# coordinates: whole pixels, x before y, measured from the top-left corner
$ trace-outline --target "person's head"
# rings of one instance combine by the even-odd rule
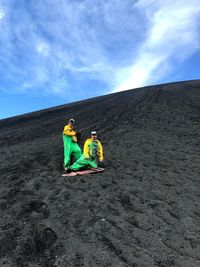
[[[98,139],[97,138],[97,132],[96,131],[92,131],[91,134],[91,138],[94,140]]]
[[[69,123],[72,127],[73,125],[74,127],[75,121],[74,119],[70,119],[69,122]]]

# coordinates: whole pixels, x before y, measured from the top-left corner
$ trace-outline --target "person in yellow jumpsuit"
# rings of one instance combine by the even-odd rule
[[[69,173],[72,171],[77,171],[84,168],[96,168],[98,167],[97,160],[99,157],[99,161],[102,162],[104,158],[103,155],[103,148],[101,143],[97,138],[97,133],[96,131],[92,131],[91,133],[91,137],[87,139],[84,145],[84,151],[82,156],[72,165],[67,169],[68,174]]]
[[[63,134],[64,153],[64,169],[67,169],[70,165],[71,156],[72,154],[75,158],[75,160],[77,160],[81,157],[82,153],[82,151],[78,144],[77,143],[77,133],[74,128],[75,121],[73,120],[75,119],[70,119],[68,124],[64,127]]]

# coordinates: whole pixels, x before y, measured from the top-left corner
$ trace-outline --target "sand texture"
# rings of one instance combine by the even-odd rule
[[[0,267],[55,267],[82,266],[123,267],[127,266],[138,267],[200,267],[200,80],[154,86],[109,95],[61,106],[0,121]],[[81,133],[80,143],[81,147],[91,130],[97,130],[105,151],[105,161],[102,166],[106,168],[106,172],[85,176],[61,177],[63,153],[62,134],[63,127],[71,117],[76,119],[78,129]]]

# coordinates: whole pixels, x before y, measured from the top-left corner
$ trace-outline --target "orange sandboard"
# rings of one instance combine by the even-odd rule
[[[66,177],[70,177],[80,175],[84,175],[97,173],[102,172],[106,169],[102,168],[91,168],[91,169],[79,171],[68,173],[63,173],[62,176]]]

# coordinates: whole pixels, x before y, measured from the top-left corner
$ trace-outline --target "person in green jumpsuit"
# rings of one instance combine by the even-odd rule
[[[91,137],[87,139],[84,145],[84,152],[80,158],[72,165],[67,169],[68,174],[69,173],[72,171],[77,171],[84,168],[96,168],[98,167],[97,160],[98,157],[101,163],[103,160],[103,149],[102,145],[98,139],[97,138],[97,133],[96,131],[92,131],[91,133]]]
[[[77,143],[77,133],[74,128],[75,121],[73,120],[75,119],[70,119],[68,124],[64,127],[63,134],[64,153],[64,169],[66,169],[70,166],[71,156],[72,154],[75,158],[75,160],[77,160],[81,157],[82,153],[82,151],[78,144]]]

